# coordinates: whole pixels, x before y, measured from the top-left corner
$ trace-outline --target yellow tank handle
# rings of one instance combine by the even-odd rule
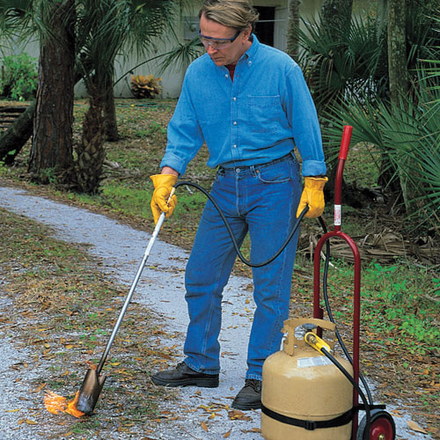
[[[331,349],[329,345],[322,339],[314,333],[312,332],[307,332],[305,335],[304,340],[305,338],[306,343],[321,353],[324,354],[322,351],[323,347],[329,354],[331,351]]]

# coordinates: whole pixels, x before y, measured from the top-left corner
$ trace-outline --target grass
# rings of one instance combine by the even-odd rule
[[[362,335],[361,362],[364,373],[378,381],[377,398],[410,406],[423,415],[428,431],[437,436],[440,428],[437,415],[440,386],[439,341],[440,283],[437,266],[408,258],[395,258],[391,264],[380,264],[376,261],[364,262],[362,268]],[[166,141],[166,127],[175,105],[174,100],[139,101],[117,100],[117,111],[121,141],[106,145],[107,159],[101,193],[93,197],[57,190],[55,186],[37,187],[26,180],[27,149],[19,155],[16,167],[0,169],[0,176],[9,181],[55,198],[106,213],[139,228],[152,231],[153,225],[149,204],[153,188],[149,176],[158,172]],[[15,234],[17,258],[26,268],[14,282],[31,286],[38,291],[52,283],[68,298],[65,308],[72,315],[81,304],[72,292],[81,292],[81,296],[92,295],[89,285],[97,287],[95,296],[90,298],[96,311],[78,322],[79,340],[85,350],[92,350],[104,335],[99,329],[109,327],[101,324],[110,317],[102,310],[102,300],[110,295],[118,296],[114,287],[101,280],[98,289],[94,271],[86,271],[88,279],[64,281],[59,274],[71,273],[72,267],[62,261],[74,259],[87,262],[87,255],[56,242],[40,247],[34,240],[36,236],[47,239],[44,233],[28,230],[18,221]],[[204,202],[204,196],[181,187],[178,192],[178,203],[175,213],[166,223],[161,232],[161,238],[187,249],[191,248]],[[303,224],[292,289],[292,313],[310,316],[313,287],[313,270],[309,253],[309,236],[318,237],[321,232],[316,223],[308,220]],[[329,274],[329,292],[334,314],[349,339],[352,314],[353,265],[335,259]],[[343,206],[343,230],[352,236],[361,237],[371,233],[372,228],[401,227],[401,220],[388,217],[383,223],[376,204],[360,209]],[[345,181],[374,188],[378,172],[374,152],[364,145],[351,148],[344,172]],[[198,183],[208,189],[214,177],[214,171],[206,168],[207,152],[203,148],[189,166],[185,179]],[[55,325],[59,326],[59,335],[72,333],[67,313],[59,311]],[[82,117],[86,108],[83,100],[75,104],[75,140],[79,135]],[[57,274],[48,278],[44,267],[35,263],[34,255],[42,261],[57,261]],[[238,262],[235,271],[250,276],[250,269]],[[49,297],[39,304],[41,308],[54,306]],[[333,208],[328,205],[324,216],[331,220]],[[244,253],[248,252],[250,243],[246,243]],[[1,246],[13,245],[9,241]],[[36,252],[28,253],[30,247]]]

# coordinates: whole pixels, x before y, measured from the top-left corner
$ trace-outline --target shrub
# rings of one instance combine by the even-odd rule
[[[146,75],[148,76],[141,75],[131,76],[131,90],[134,96],[139,99],[148,98],[153,98],[161,93],[162,88],[160,85],[161,78],[156,78],[152,75]]]
[[[23,101],[28,100],[34,97],[37,86],[38,73],[36,59],[30,56],[26,53],[4,57],[2,63],[2,69],[0,81],[0,95],[7,98],[11,98],[15,100]]]

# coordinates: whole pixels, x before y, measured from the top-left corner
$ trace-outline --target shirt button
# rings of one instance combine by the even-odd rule
[[[237,148],[237,145],[235,144],[234,143],[233,148]]]
[[[233,125],[237,125],[237,121],[235,121],[234,120]]]
[[[236,101],[238,99],[235,97],[233,97],[233,101]]]
[[[228,78],[228,74],[225,74],[225,78]]]

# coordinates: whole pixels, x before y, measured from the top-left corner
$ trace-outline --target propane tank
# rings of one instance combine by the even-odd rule
[[[353,386],[338,368],[322,353],[308,345],[304,339],[305,330],[301,335],[297,330],[306,327],[319,328],[335,332],[335,324],[325,320],[310,318],[284,320],[283,334],[287,334],[282,350],[273,354],[267,358],[263,366],[262,385],[262,405],[261,428],[265,440],[350,440],[352,427]],[[353,376],[353,366],[345,359],[335,356],[339,363]],[[334,351],[335,337],[330,341],[322,341]],[[329,423],[334,425],[328,427]]]

